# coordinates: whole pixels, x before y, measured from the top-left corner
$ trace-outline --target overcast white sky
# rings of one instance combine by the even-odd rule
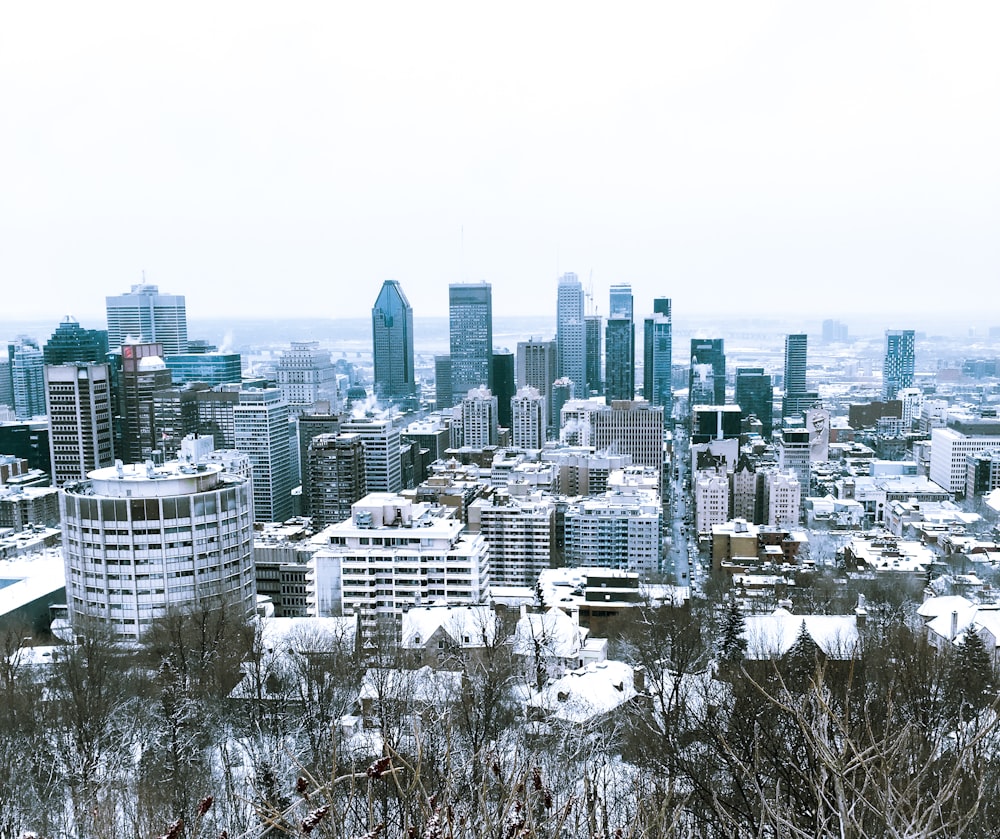
[[[448,282],[485,279],[493,283],[495,313],[553,311],[557,274],[572,269],[592,285],[603,314],[610,282],[632,282],[638,314],[650,310],[652,296],[670,296],[679,311],[886,312],[956,315],[976,296],[976,316],[1000,322],[982,303],[1000,294],[1000,3],[690,2],[642,4],[530,3],[5,3],[0,12],[0,319],[101,315],[104,295],[125,291],[142,277],[187,298],[189,318],[240,315],[366,316],[384,278],[399,279],[418,315],[445,314]]]

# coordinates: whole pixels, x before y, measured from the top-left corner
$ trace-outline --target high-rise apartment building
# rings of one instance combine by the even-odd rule
[[[17,342],[8,345],[9,392],[16,419],[30,419],[36,416],[43,416],[46,410],[44,376],[43,370],[44,362],[43,354],[34,340],[22,336]]]
[[[609,403],[616,400],[631,400],[635,398],[635,334],[633,318],[633,303],[631,286],[627,284],[611,285],[609,315],[606,326],[605,345],[605,395]]]
[[[586,329],[584,311],[584,293],[582,284],[575,273],[568,273],[559,278],[557,300],[557,377],[566,377],[572,380],[580,393],[585,393],[588,386],[586,376]]]
[[[309,490],[308,509],[317,530],[350,518],[351,505],[366,495],[364,446],[358,434],[320,434],[310,441],[302,475],[309,474]]]
[[[301,495],[304,515],[311,515],[311,481],[310,472],[307,467],[309,446],[314,438],[320,435],[331,435],[335,437],[340,434],[341,415],[332,412],[329,403],[320,402],[305,411],[297,418],[298,454],[301,471]]]
[[[161,294],[157,285],[147,284],[132,285],[130,293],[106,297],[108,329],[108,344],[111,351],[115,351],[129,339],[136,343],[159,343],[162,347],[161,357],[187,352],[188,340],[185,299],[183,295]]]
[[[585,316],[586,363],[586,389],[577,390],[580,398],[585,398],[590,395],[603,395],[602,368],[602,344],[603,320],[600,315],[594,314]]]
[[[535,586],[540,572],[550,567],[555,533],[555,505],[551,496],[542,492],[513,494],[504,490],[497,490],[491,497],[478,499],[469,506],[467,514],[470,532],[480,532],[489,544],[490,558],[489,582],[495,586]]]
[[[152,452],[159,448],[160,441],[155,426],[154,393],[159,390],[169,388],[172,383],[171,374],[162,357],[163,347],[158,343],[138,343],[126,342],[121,347],[121,370],[119,376],[119,392],[120,440],[116,439],[115,450],[123,461],[129,463],[141,463],[152,457]]]
[[[515,448],[526,449],[541,449],[545,443],[548,420],[545,398],[534,388],[529,386],[519,389],[512,401],[511,445]]]
[[[497,400],[488,388],[480,387],[469,390],[461,403],[461,417],[463,436],[463,447],[479,449],[497,445],[498,437]]]
[[[99,621],[124,640],[138,641],[155,620],[173,611],[223,607],[237,610],[238,618],[251,617],[256,607],[251,496],[247,479],[224,472],[217,463],[169,463],[162,467],[132,465],[95,469],[84,482],[69,485],[60,492],[67,603],[71,620],[80,632],[85,621]]]
[[[75,318],[67,315],[44,346],[44,364],[60,364],[80,362],[106,363],[108,350],[108,335],[106,331],[83,329]]]
[[[288,436],[289,408],[279,388],[241,389],[238,402],[233,407],[235,448],[249,457],[252,469],[253,511],[255,522],[278,522],[287,520],[293,513],[291,492],[295,485],[294,472]]]
[[[519,389],[527,386],[535,388],[544,399],[550,414],[548,421],[551,427],[558,427],[558,416],[552,413],[552,386],[557,377],[557,347],[555,341],[544,341],[533,338],[526,342],[519,342],[517,346],[517,385]]]
[[[887,330],[885,334],[885,350],[883,366],[883,399],[896,399],[899,391],[913,386],[915,367],[915,330]]]
[[[644,322],[643,396],[651,404],[663,406],[668,417],[672,406],[672,329],[671,300],[667,298],[655,298],[653,314],[647,317]]]
[[[112,393],[108,363],[79,363],[45,365],[44,371],[47,406],[50,427],[49,440],[51,459],[51,478],[54,486],[63,486],[66,482],[84,480],[90,471],[114,465]]]
[[[491,373],[492,345],[492,291],[490,283],[467,283],[449,285],[449,314],[452,399],[459,398],[470,390],[482,386],[492,388]]]
[[[416,395],[416,383],[414,373],[414,352],[413,311],[398,281],[385,280],[372,310],[373,335],[374,383],[376,395],[382,400],[393,401],[411,398]]]
[[[741,409],[744,417],[754,415],[761,422],[764,440],[770,439],[773,429],[773,390],[771,376],[761,367],[738,367],[736,371],[735,384],[735,402]]]
[[[725,405],[725,394],[726,374],[724,344],[724,339],[707,339],[693,338],[691,342],[691,359],[689,375],[689,403],[690,409],[699,404],[712,405]]]
[[[287,404],[290,416],[297,416],[319,401],[327,401],[334,405],[337,405],[337,376],[335,367],[331,361],[329,351],[321,349],[318,341],[291,342],[291,348],[282,354],[276,372],[278,385]]]
[[[400,436],[399,431],[390,420],[367,417],[353,417],[342,421],[341,432],[358,434],[364,446],[365,460],[366,486],[369,492],[399,492],[402,488],[402,468],[400,454]]]

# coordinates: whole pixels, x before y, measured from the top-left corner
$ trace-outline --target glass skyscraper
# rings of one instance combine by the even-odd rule
[[[188,342],[185,297],[181,295],[161,294],[157,285],[147,284],[132,285],[130,293],[106,297],[109,348],[114,352],[129,338],[138,343],[158,343],[162,345],[164,357],[187,352]]]
[[[584,318],[584,293],[582,284],[575,273],[566,273],[559,279],[557,301],[557,356],[558,378],[566,377],[573,381],[578,393],[585,394],[588,388],[586,377],[586,330]]]
[[[492,389],[491,369],[492,363],[492,290],[490,284],[483,282],[466,284],[450,284],[449,292],[450,357],[453,401],[460,401],[470,389],[485,386]]]
[[[385,280],[372,310],[374,367],[374,382],[376,395],[385,400],[403,399],[415,396],[413,311],[397,280]]]
[[[633,302],[631,286],[627,284],[617,284],[610,287],[610,311],[606,326],[605,396],[609,403],[616,400],[633,400],[635,396],[635,342],[633,318]]]
[[[652,404],[664,406],[668,415],[672,402],[672,334],[671,301],[667,298],[655,298],[653,314],[645,319],[644,332],[643,396]]]

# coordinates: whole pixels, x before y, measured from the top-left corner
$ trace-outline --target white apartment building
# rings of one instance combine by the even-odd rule
[[[655,573],[660,570],[662,511],[659,495],[642,489],[627,488],[598,497],[582,499],[570,505],[565,512],[564,537],[565,564],[572,567],[597,566],[634,571],[643,574]]]
[[[255,520],[264,522],[283,521],[290,517],[293,511],[291,493],[295,486],[292,457],[289,445],[288,405],[278,388],[263,388],[242,390],[239,394],[239,402],[233,405],[235,448],[249,456],[251,464]]]
[[[467,514],[469,530],[482,533],[489,545],[490,557],[490,570],[489,581],[491,585],[533,586],[542,570],[550,567],[554,532],[554,503],[551,496],[538,492],[517,494],[501,491],[494,492],[492,497],[479,499],[469,506]]]
[[[545,443],[547,422],[546,417],[546,406],[544,397],[533,387],[520,388],[511,400],[512,422],[511,446],[517,449],[541,449]]]
[[[89,620],[101,621],[120,637],[137,641],[155,619],[175,610],[226,605],[247,616],[254,614],[256,594],[252,545],[253,525],[249,480],[226,473],[218,464],[169,462],[164,466],[115,466],[92,471],[85,481],[66,485],[60,493],[67,602],[71,620],[78,631]]]
[[[352,433],[360,436],[365,451],[365,470],[366,486],[369,492],[380,492],[395,493],[402,489],[402,477],[400,453],[400,433],[390,420],[367,417],[354,417],[341,423],[341,433]]]
[[[462,446],[474,449],[482,449],[498,443],[498,408],[497,399],[488,388],[480,386],[469,390],[461,403]]]
[[[729,483],[727,475],[712,471],[703,471],[695,474],[693,481],[695,525],[696,532],[700,534],[710,533],[713,526],[724,523],[729,520]]]
[[[799,522],[801,503],[801,487],[797,476],[791,471],[771,470],[766,473],[764,485],[764,506],[766,518],[764,523],[770,526],[797,526]]]
[[[488,593],[490,556],[487,542],[481,533],[472,533],[445,508],[412,501],[394,493],[371,493],[353,505],[350,519],[327,527],[315,538],[323,544],[311,560],[307,586],[311,614],[321,617],[338,614],[345,614],[360,613],[364,631],[373,632],[380,618],[398,619],[407,607],[442,600],[455,604],[472,605],[484,602]]]
[[[931,433],[931,441],[930,480],[952,493],[964,494],[966,486],[968,473],[967,456],[1000,447],[1000,436],[992,435],[969,435],[950,427],[948,428],[932,428]]]

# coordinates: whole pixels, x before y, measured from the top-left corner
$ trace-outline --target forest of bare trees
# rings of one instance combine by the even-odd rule
[[[262,626],[235,621],[224,611],[174,615],[160,623],[140,648],[124,648],[95,625],[79,633],[78,643],[60,647],[46,666],[30,665],[17,630],[5,633],[0,661],[0,837],[70,837],[110,839],[221,837],[560,837],[972,837],[993,835],[1000,811],[996,685],[989,653],[971,632],[947,655],[934,651],[900,608],[876,598],[855,657],[828,661],[803,637],[781,661],[747,661],[740,633],[743,617],[735,600],[680,609],[641,607],[615,628],[612,653],[641,673],[641,691],[614,713],[574,725],[525,714],[523,699],[536,677],[515,660],[505,631],[484,632],[479,654],[443,658],[439,677],[417,684],[414,664],[398,649],[391,631],[356,645],[354,637],[304,637],[280,654],[264,644]],[[342,722],[358,716],[360,695],[370,704],[367,726],[351,729]]]

